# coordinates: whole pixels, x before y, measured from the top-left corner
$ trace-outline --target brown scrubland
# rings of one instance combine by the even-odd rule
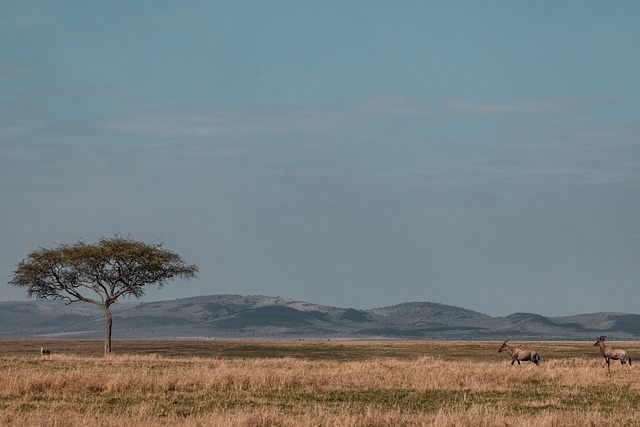
[[[510,367],[510,357],[498,354],[499,342],[324,341],[223,341],[217,340],[115,341],[112,356],[101,356],[101,342],[86,340],[0,340],[0,425],[7,426],[359,426],[531,426],[640,425],[640,372],[637,368],[612,363],[610,375],[594,342],[526,342],[526,347],[535,348],[541,357],[540,367],[530,363]],[[629,354],[640,354],[640,342],[624,342]],[[50,350],[50,355],[40,355],[41,345]]]

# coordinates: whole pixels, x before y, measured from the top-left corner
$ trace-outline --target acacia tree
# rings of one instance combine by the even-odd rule
[[[109,307],[122,297],[129,296],[139,298],[145,295],[144,288],[155,283],[160,288],[175,278],[190,279],[196,277],[198,266],[186,264],[179,255],[163,248],[161,244],[148,244],[116,235],[112,238],[102,238],[98,243],[90,245],[78,240],[75,244],[62,244],[53,249],[41,248],[30,253],[17,267],[8,285],[25,288],[29,298],[34,297],[38,299],[63,300],[68,304],[80,301],[92,303],[100,307],[105,314],[106,322],[104,349],[105,355],[111,353],[112,314]]]

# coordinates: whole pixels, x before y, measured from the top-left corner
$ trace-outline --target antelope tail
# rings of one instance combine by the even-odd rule
[[[628,361],[630,367],[632,365],[632,361],[630,356],[628,356]]]

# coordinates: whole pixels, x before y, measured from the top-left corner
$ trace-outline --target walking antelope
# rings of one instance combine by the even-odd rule
[[[46,349],[45,350],[43,346],[41,346],[41,351],[40,349],[41,355],[50,355],[50,351]]]
[[[530,361],[539,366],[540,358],[536,351],[522,349],[518,348],[514,348],[508,345],[507,344],[508,340],[503,343],[501,347],[498,351],[498,353],[505,351],[512,357],[511,366],[517,361],[519,366],[521,361]]]
[[[628,358],[629,367],[632,363],[631,357],[628,356],[626,351],[621,349],[615,349],[612,347],[608,347],[604,342],[606,336],[600,336],[594,344],[594,345],[599,347],[600,351],[606,362],[609,374],[610,374],[610,359],[616,360],[620,360],[622,366],[626,364]]]

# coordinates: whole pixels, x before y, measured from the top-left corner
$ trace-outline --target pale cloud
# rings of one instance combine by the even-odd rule
[[[460,98],[453,98],[446,101],[445,106],[450,109],[460,113],[471,114],[497,114],[520,113],[530,113],[535,114],[556,113],[565,111],[571,106],[576,104],[576,100],[569,98],[551,98],[520,98],[495,102],[480,102],[468,99]]]
[[[22,102],[7,102],[5,103],[0,103],[0,114],[5,115],[30,115],[40,111],[38,107],[34,105]]]
[[[170,34],[178,36],[185,36],[194,35],[199,36],[214,37],[219,35],[219,29],[209,21],[205,20],[195,11],[183,5],[171,5],[165,10],[148,14],[140,18],[140,21],[146,21],[155,23],[161,27]]]
[[[386,119],[395,120],[404,118],[421,120],[436,113],[436,109],[418,99],[393,92],[382,92],[348,104],[318,107],[279,107],[275,106],[226,108],[199,110],[194,109],[176,110],[157,110],[144,112],[104,121],[98,125],[101,129],[116,133],[137,136],[168,139],[183,138],[195,140],[225,138],[248,138],[278,136],[323,135],[339,132],[368,129],[374,127],[381,121]]]
[[[427,116],[436,112],[434,108],[418,99],[410,97],[400,93],[391,91],[374,94],[358,102],[354,105],[354,109],[373,114],[388,116],[406,116],[410,117],[421,116]]]
[[[35,70],[30,65],[14,62],[0,61],[0,79],[6,79],[21,78],[25,77],[30,74]]]
[[[204,111],[154,111],[131,115],[125,118],[111,120],[100,124],[103,128],[114,132],[148,137],[172,139],[177,138],[200,139],[233,138],[251,138],[261,136],[299,135],[311,133],[345,130],[363,119],[357,113],[341,111],[292,109],[291,108],[273,108],[215,109]]]

